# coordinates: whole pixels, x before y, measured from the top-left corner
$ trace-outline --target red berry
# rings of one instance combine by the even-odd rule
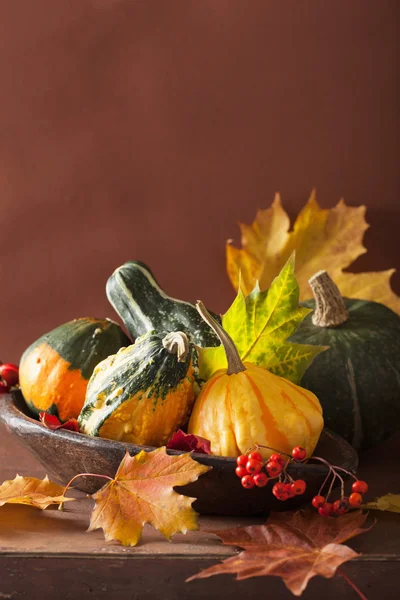
[[[306,484],[304,480],[300,479],[295,481],[291,484],[291,489],[294,495],[303,495],[306,489]]]
[[[276,483],[275,483],[272,489],[272,492],[277,499],[282,500],[284,495],[285,495],[285,484],[280,482]]]
[[[261,453],[257,451],[252,451],[254,452],[250,452],[249,456],[248,454],[248,459],[250,460],[254,460],[260,462],[262,462],[262,457]]]
[[[244,475],[246,476],[242,477],[241,482],[242,486],[247,489],[250,489],[254,487],[255,483],[252,475]]]
[[[19,381],[18,367],[15,364],[7,363],[0,365],[0,378],[10,387],[17,385]]]
[[[284,491],[284,498],[282,499],[286,500],[295,496],[290,483],[285,483],[284,486],[285,486]]]
[[[368,486],[366,482],[361,480],[357,480],[359,481],[355,481],[352,485],[352,491],[360,494],[364,494],[368,492]]]
[[[267,475],[263,472],[262,472],[255,474],[254,477],[253,477],[255,485],[258,487],[264,487],[267,485],[268,481]]]
[[[248,459],[247,455],[241,455],[237,457],[236,461],[238,466],[242,466],[245,467],[248,461]]]
[[[248,474],[248,473],[245,467],[241,466],[238,466],[235,471],[236,475],[240,478],[241,478]]]
[[[332,507],[333,513],[337,515],[341,515],[347,513],[349,509],[349,500],[345,497],[342,498],[334,502]]]
[[[251,459],[246,463],[246,468],[247,472],[251,474],[255,474],[260,472],[262,468],[262,462],[252,459]]]
[[[356,508],[360,506],[361,505],[363,500],[361,494],[353,492],[350,496],[349,499],[349,503],[352,508]]]
[[[0,394],[4,394],[9,392],[9,388],[7,384],[5,382],[1,381],[0,382]]]
[[[321,516],[331,516],[332,514],[332,504],[328,502],[325,502],[323,505],[318,508],[318,511]]]
[[[281,465],[282,469],[284,466],[286,461],[285,461],[284,457],[279,454],[275,453],[270,456],[269,461],[274,462],[276,462]]]
[[[282,471],[282,467],[278,462],[272,461],[269,460],[266,465],[266,470],[270,477],[275,477],[279,475]]]
[[[317,495],[313,497],[312,502],[312,506],[317,509],[325,503],[325,499],[324,497],[320,495]]]
[[[295,446],[292,450],[292,456],[295,461],[301,461],[305,459],[307,454],[305,448],[301,446]]]

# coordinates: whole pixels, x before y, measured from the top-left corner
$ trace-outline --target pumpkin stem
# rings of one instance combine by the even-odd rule
[[[224,348],[228,364],[227,374],[230,375],[245,371],[246,367],[243,365],[236,347],[230,336],[210,314],[201,301],[197,301],[196,306],[197,309],[203,319],[211,328],[216,334],[220,340]]]
[[[344,323],[348,319],[349,314],[339,290],[336,285],[325,270],[321,270],[308,280],[312,289],[316,304],[312,319],[313,324],[320,327],[336,327]]]
[[[178,331],[168,333],[162,340],[163,347],[171,354],[176,354],[179,362],[185,362],[189,352],[189,343],[187,335],[184,332]]]

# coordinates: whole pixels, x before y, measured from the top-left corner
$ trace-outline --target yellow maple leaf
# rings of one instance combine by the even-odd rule
[[[370,502],[364,505],[363,508],[370,509],[400,513],[400,494],[394,494],[390,493],[386,495],[378,498],[374,502]]]
[[[182,486],[197,480],[199,476],[212,468],[197,463],[188,453],[175,456],[166,454],[165,446],[150,452],[142,451],[133,457],[126,453],[113,480],[108,483],[92,496],[96,504],[91,516],[88,532],[102,527],[106,541],[117,540],[124,545],[134,546],[138,543],[144,524],[148,523],[158,530],[169,540],[174,533],[183,533],[197,529],[197,513],[190,507],[194,499],[177,493],[173,490],[173,486]]]
[[[308,281],[318,270],[327,270],[341,291],[343,296],[380,302],[400,314],[400,298],[390,289],[390,278],[394,270],[356,274],[344,272],[359,256],[367,251],[362,242],[368,225],[365,220],[365,206],[351,207],[346,205],[342,199],[333,209],[322,209],[317,202],[314,190],[309,200],[298,216],[291,232],[289,218],[281,204],[280,196],[276,195],[270,208],[258,212],[252,225],[240,224],[242,249],[235,248],[229,240],[227,244],[227,272],[234,286],[238,290],[240,276],[240,287],[245,294],[249,294],[258,280],[261,290],[268,288],[294,250],[296,254],[296,277],[300,286],[300,300],[306,300],[312,296]]]
[[[42,480],[31,477],[24,477],[17,475],[14,480],[6,480],[0,487],[0,506],[7,504],[21,504],[33,506],[41,509],[45,509],[52,504],[61,504],[68,501],[73,501],[75,498],[67,498],[63,496],[64,487],[50,481],[47,476]]]

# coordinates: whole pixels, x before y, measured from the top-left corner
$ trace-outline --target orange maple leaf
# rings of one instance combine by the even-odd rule
[[[175,533],[198,529],[196,512],[192,509],[191,504],[195,499],[178,494],[173,490],[173,486],[182,486],[197,480],[199,476],[212,468],[200,464],[191,458],[189,454],[173,456],[167,454],[164,446],[148,453],[142,451],[132,458],[127,451],[113,480],[108,483],[92,496],[96,504],[92,513],[88,532],[102,527],[107,541],[118,540],[124,545],[136,545],[140,538],[144,524],[148,523],[158,530],[168,539]]]
[[[292,253],[296,251],[296,275],[300,288],[300,300],[306,300],[312,296],[308,281],[318,270],[327,270],[339,288],[343,296],[380,302],[400,314],[400,298],[391,290],[390,281],[394,269],[378,272],[359,273],[355,274],[342,271],[368,250],[363,245],[363,238],[368,225],[365,220],[365,206],[349,207],[341,200],[333,209],[321,209],[317,202],[314,191],[309,200],[298,216],[291,231],[289,217],[283,208],[278,193],[270,208],[258,212],[252,225],[240,224],[242,249],[235,248],[229,240],[226,250],[228,274],[234,287],[238,290],[240,277],[240,286],[246,295],[250,293],[258,280],[261,290],[268,289],[272,281],[282,268]]]
[[[0,487],[0,506],[7,504],[21,504],[33,506],[41,509],[45,509],[52,504],[61,504],[68,501],[73,501],[75,498],[67,498],[63,495],[64,487],[50,481],[47,476],[42,480],[31,477],[24,477],[17,475],[14,480],[6,480]]]
[[[369,530],[369,528],[361,528],[368,516],[360,511],[350,513],[337,518],[322,518],[314,511],[301,511],[294,513],[273,513],[265,525],[253,526],[212,532],[220,537],[225,545],[240,546],[244,551],[191,577],[187,581],[219,574],[236,574],[238,580],[259,576],[268,575],[281,577],[288,588],[294,595],[300,596],[311,578],[318,575],[328,578],[334,577],[337,567],[359,555],[355,551],[341,544],[346,540]]]

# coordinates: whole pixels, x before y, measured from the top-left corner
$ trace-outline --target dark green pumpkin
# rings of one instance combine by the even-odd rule
[[[400,427],[400,317],[384,305],[369,301],[344,298],[344,306],[348,313],[347,320],[336,326],[322,326],[314,324],[316,303],[313,299],[302,304],[314,310],[304,321],[290,340],[297,343],[330,346],[327,350],[316,357],[302,378],[301,385],[315,393],[321,402],[326,426],[340,434],[356,448],[366,448],[375,446]],[[331,300],[326,298],[319,305],[319,313],[326,311]],[[321,302],[321,297],[316,298]]]
[[[158,446],[165,444],[174,432],[187,421],[194,401],[193,382],[193,371],[189,345],[187,336],[180,332],[171,334],[150,332],[137,339],[136,343],[107,358],[96,367],[88,385],[85,403],[79,418],[80,430],[88,435],[97,436],[139,444]]]
[[[77,417],[83,405],[88,381],[96,365],[106,357],[131,343],[129,339],[118,325],[109,319],[79,318],[61,325],[38,339],[24,352],[21,358],[19,372],[21,389],[28,406],[34,414],[45,411],[57,414],[61,420]]]
[[[169,332],[178,331],[183,331],[189,336],[190,340],[201,347],[216,346],[220,344],[218,338],[202,319],[193,304],[170,297],[162,290],[151,271],[144,263],[137,261],[129,261],[115,270],[107,282],[106,290],[108,299],[122,320],[133,339],[138,337],[152,330]],[[219,320],[221,318],[211,313]]]

